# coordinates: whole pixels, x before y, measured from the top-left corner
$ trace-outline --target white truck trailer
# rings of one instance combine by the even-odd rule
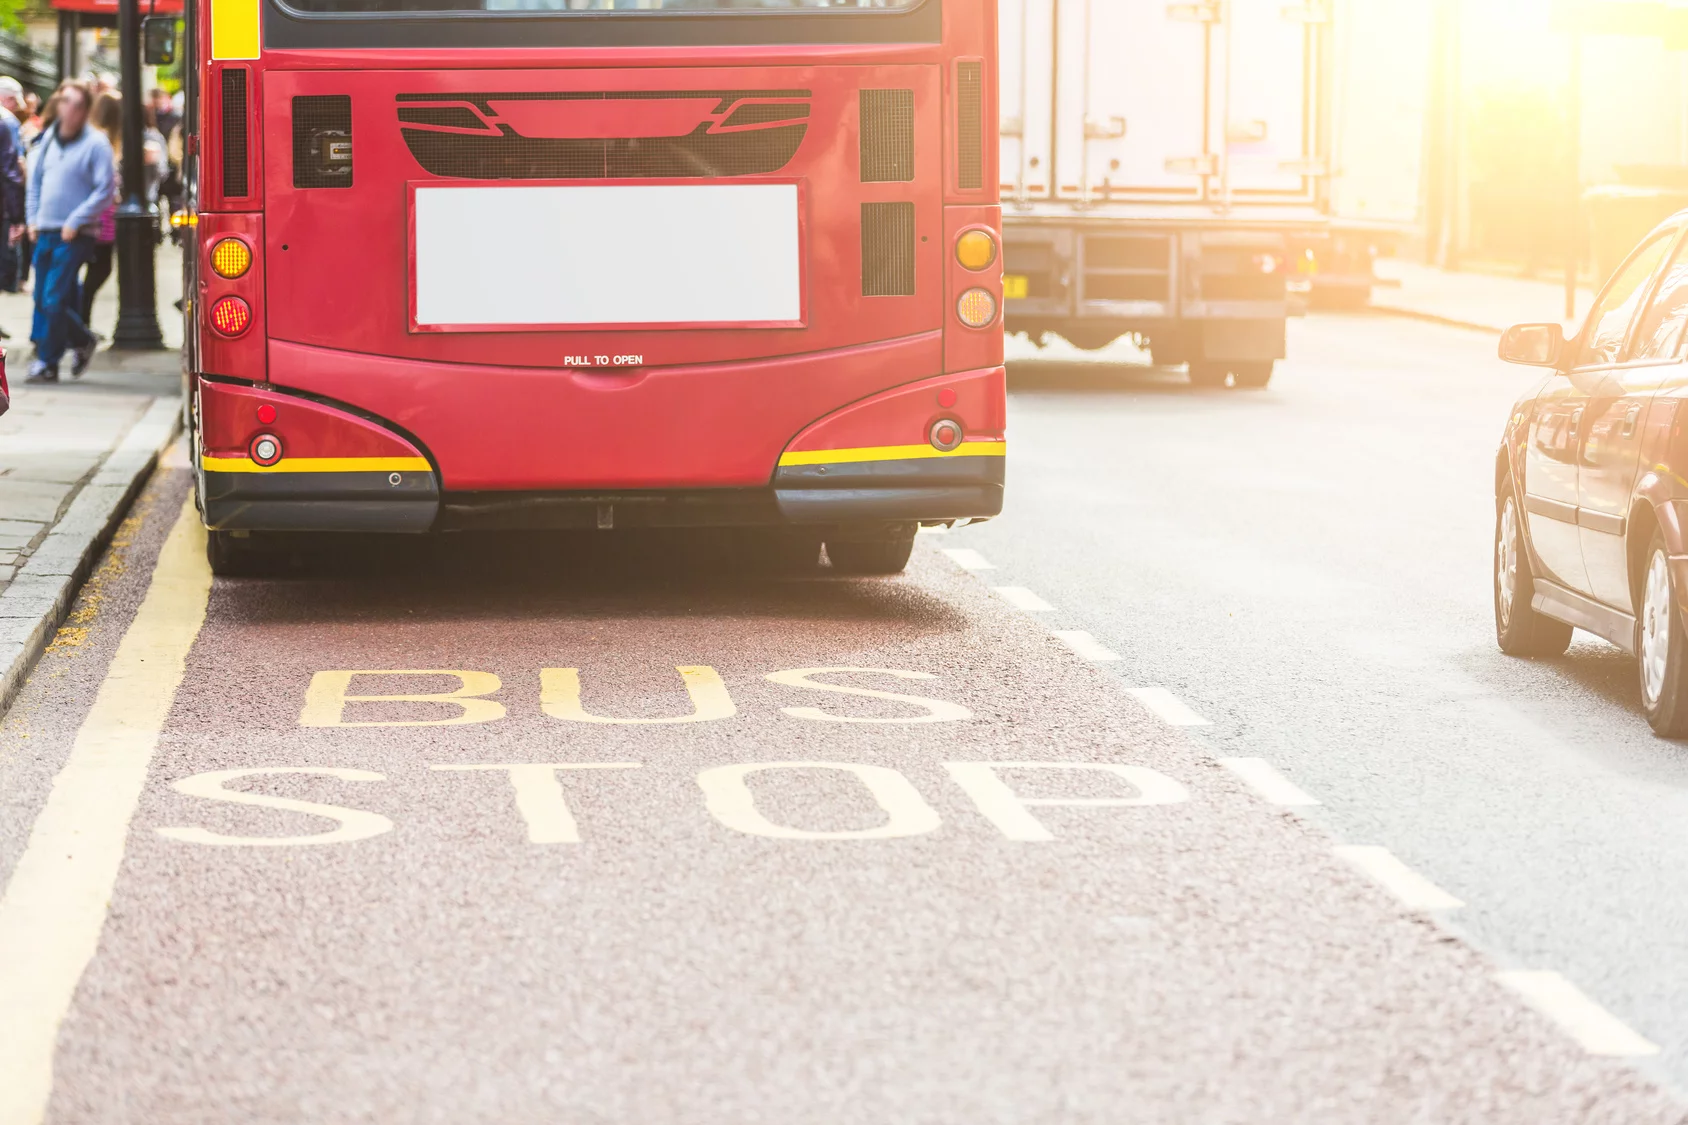
[[[1002,177],[1006,328],[1039,338],[1050,331],[1085,349],[1100,348],[1129,333],[1148,346],[1156,365],[1187,365],[1193,383],[1264,387],[1285,350],[1286,317],[1299,310],[1315,274],[1330,291],[1363,295],[1370,283],[1373,243],[1391,236],[1391,225],[1336,220],[1334,149],[1351,126],[1336,110],[1335,86],[1354,59],[1337,66],[1337,22],[1351,6],[1343,0],[1000,0]],[[1423,0],[1353,0],[1363,22],[1380,26]],[[1417,200],[1417,177],[1410,186],[1393,185]]]

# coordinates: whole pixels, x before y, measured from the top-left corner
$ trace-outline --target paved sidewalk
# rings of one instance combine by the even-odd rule
[[[81,379],[66,378],[58,385],[36,386],[23,383],[30,357],[30,294],[0,294],[0,326],[12,335],[5,343],[13,394],[11,410],[0,419],[0,710],[4,709],[42,647],[51,638],[83,578],[177,426],[180,413],[180,319],[172,305],[180,291],[180,256],[167,245],[158,254],[159,309],[167,350],[152,352],[100,352]],[[95,330],[109,337],[117,315],[115,277],[100,292],[94,310]]]
[[[1375,270],[1381,279],[1400,282],[1398,287],[1375,288],[1371,305],[1372,309],[1499,333],[1513,324],[1531,322],[1566,322],[1563,281],[1532,280],[1485,273],[1444,271],[1428,265],[1401,259],[1379,259]],[[1576,319],[1569,323],[1579,324],[1593,301],[1593,291],[1586,288],[1579,289]]]

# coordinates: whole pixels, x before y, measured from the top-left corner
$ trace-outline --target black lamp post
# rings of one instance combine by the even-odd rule
[[[141,74],[141,36],[139,0],[120,0],[120,31],[122,118],[121,200],[116,213],[116,239],[119,315],[112,346],[135,349],[162,349],[164,345],[156,311],[154,240],[156,217],[145,196],[145,163]]]

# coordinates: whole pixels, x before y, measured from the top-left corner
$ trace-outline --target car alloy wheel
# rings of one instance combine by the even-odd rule
[[[1497,643],[1504,653],[1522,657],[1548,657],[1562,654],[1570,644],[1573,630],[1571,626],[1536,611],[1533,605],[1534,579],[1527,550],[1522,517],[1509,479],[1504,479],[1498,494],[1493,559],[1493,604]]]
[[[1650,707],[1657,704],[1665,686],[1671,653],[1672,599],[1668,560],[1663,549],[1652,551],[1644,578],[1642,610],[1639,623],[1638,655],[1644,701]]]
[[[1502,629],[1511,624],[1518,585],[1518,544],[1520,540],[1515,499],[1509,496],[1504,499],[1500,520],[1500,532],[1497,538],[1495,557],[1497,595],[1496,608]]]

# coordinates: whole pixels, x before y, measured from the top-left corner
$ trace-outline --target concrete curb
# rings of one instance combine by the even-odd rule
[[[1371,311],[1403,318],[1419,320],[1498,336],[1505,331],[1505,327],[1497,327],[1440,315],[1419,310],[1373,303],[1367,307]]]
[[[155,401],[115,447],[0,596],[0,714],[4,714],[64,618],[87,575],[161,455],[181,427],[181,400],[163,397]]]

